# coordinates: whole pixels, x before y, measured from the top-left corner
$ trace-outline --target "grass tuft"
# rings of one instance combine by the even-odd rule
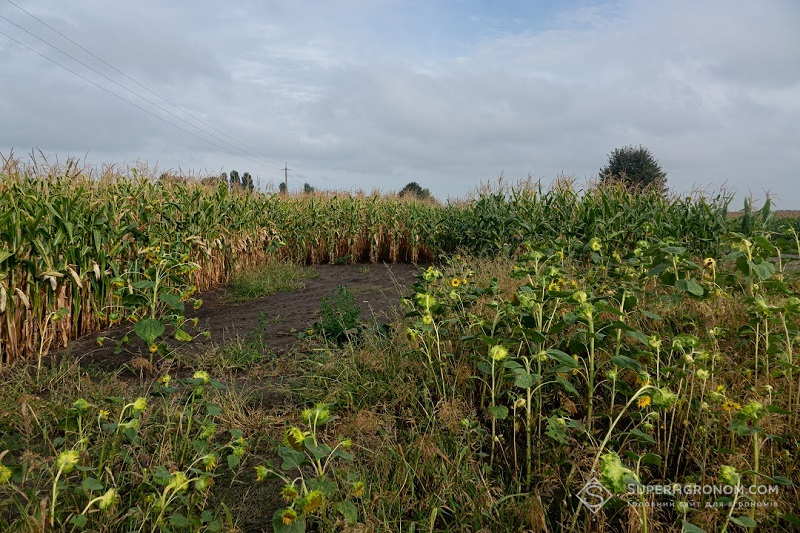
[[[301,288],[304,280],[316,278],[318,274],[311,268],[291,263],[273,262],[259,265],[250,270],[237,272],[231,280],[229,298],[233,302],[246,301],[265,297],[282,292],[289,292]]]

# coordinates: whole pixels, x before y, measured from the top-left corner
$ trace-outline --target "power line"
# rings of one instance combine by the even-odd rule
[[[6,1],[35,20],[99,61],[121,75],[173,107],[220,134],[253,151],[254,154],[271,163],[277,168],[279,164],[266,155],[260,152],[256,149],[225,133],[169,100],[141,83],[129,75],[112,65],[55,28],[20,6],[11,0]]]
[[[257,164],[262,164],[264,163],[246,156],[243,156],[215,143],[163,118],[149,110],[146,109],[118,94],[69,68],[29,46],[1,31],[0,35],[4,36],[12,41],[45,59],[57,65],[78,77],[105,91],[144,112],[184,132],[215,147],[233,155],[250,161]]]
[[[19,25],[2,15],[0,15],[1,19],[5,20],[11,24],[54,49],[107,80],[141,99],[160,110],[203,133],[229,146],[234,149],[259,159],[260,158],[232,144],[217,136],[202,129],[156,103],[148,99],[134,91],[126,87],[80,60],[71,55]],[[270,162],[262,159],[262,164],[265,163],[269,166],[275,166]]]

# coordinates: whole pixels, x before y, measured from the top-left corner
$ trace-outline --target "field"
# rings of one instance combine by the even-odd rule
[[[470,200],[446,205],[375,194],[323,193],[285,196],[234,190],[219,182],[66,167],[26,168],[7,160],[0,181],[0,531],[738,531],[791,531],[799,526],[800,370],[794,348],[800,334],[797,217],[774,216],[768,204],[732,215],[726,194],[680,198],[564,182],[486,189]]]

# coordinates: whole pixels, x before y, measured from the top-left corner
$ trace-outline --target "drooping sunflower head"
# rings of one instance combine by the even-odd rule
[[[303,508],[304,513],[308,514],[313,512],[321,507],[324,501],[324,496],[322,492],[318,490],[314,490],[309,493],[305,499],[305,504]]]
[[[281,495],[284,501],[290,503],[299,497],[299,493],[294,485],[285,485],[281,491]]]
[[[285,441],[287,445],[296,451],[300,451],[303,449],[303,445],[305,438],[305,434],[299,427],[293,426],[288,429],[285,436]]]
[[[285,526],[289,526],[298,518],[297,512],[293,509],[286,509],[282,512],[281,517],[282,522]]]

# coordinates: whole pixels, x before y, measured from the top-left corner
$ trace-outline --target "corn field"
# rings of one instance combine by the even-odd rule
[[[431,258],[438,209],[426,205],[374,197],[324,195],[283,199],[275,195],[231,191],[226,185],[190,180],[157,180],[133,169],[127,176],[109,169],[100,176],[71,165],[26,169],[13,161],[6,161],[0,173],[0,361],[4,366],[19,358],[45,353],[54,345],[64,346],[69,339],[109,326],[125,318],[117,289],[128,284],[158,259],[152,251],[165,249],[185,262],[197,265],[186,282],[193,291],[203,291],[226,281],[236,268],[245,270],[262,261],[285,260],[307,263],[347,261],[415,261]]]
[[[686,246],[699,255],[714,255],[725,232],[729,230],[728,209],[731,198],[723,192],[713,196],[669,197],[656,190],[641,192],[630,192],[623,186],[591,186],[584,190],[577,189],[570,180],[559,180],[546,189],[540,183],[530,183],[510,189],[501,187],[496,190],[486,190],[473,202],[467,205],[460,214],[459,246],[478,256],[492,256],[499,253],[513,255],[530,236],[537,236],[542,243],[557,241],[580,247],[593,238],[601,238],[619,251],[635,247],[637,241],[650,239],[663,240],[669,239]]]
[[[671,238],[700,253],[716,248],[727,224],[727,197],[670,199],[656,193],[636,195],[619,188],[578,190],[562,181],[545,191],[540,184],[480,193],[474,200],[444,205],[389,196],[342,193],[283,195],[238,191],[214,180],[156,179],[145,169],[121,172],[112,167],[101,171],[79,167],[70,161],[65,165],[24,166],[14,159],[5,160],[0,174],[0,365],[45,353],[53,346],[65,346],[70,339],[126,320],[119,288],[129,286],[160,259],[153,250],[164,250],[193,266],[182,281],[195,293],[227,281],[236,269],[246,270],[261,262],[277,260],[308,264],[350,262],[425,262],[458,250],[477,255],[516,254],[522,242],[533,236],[546,240],[558,239],[578,246],[599,235],[623,248],[642,238]]]

